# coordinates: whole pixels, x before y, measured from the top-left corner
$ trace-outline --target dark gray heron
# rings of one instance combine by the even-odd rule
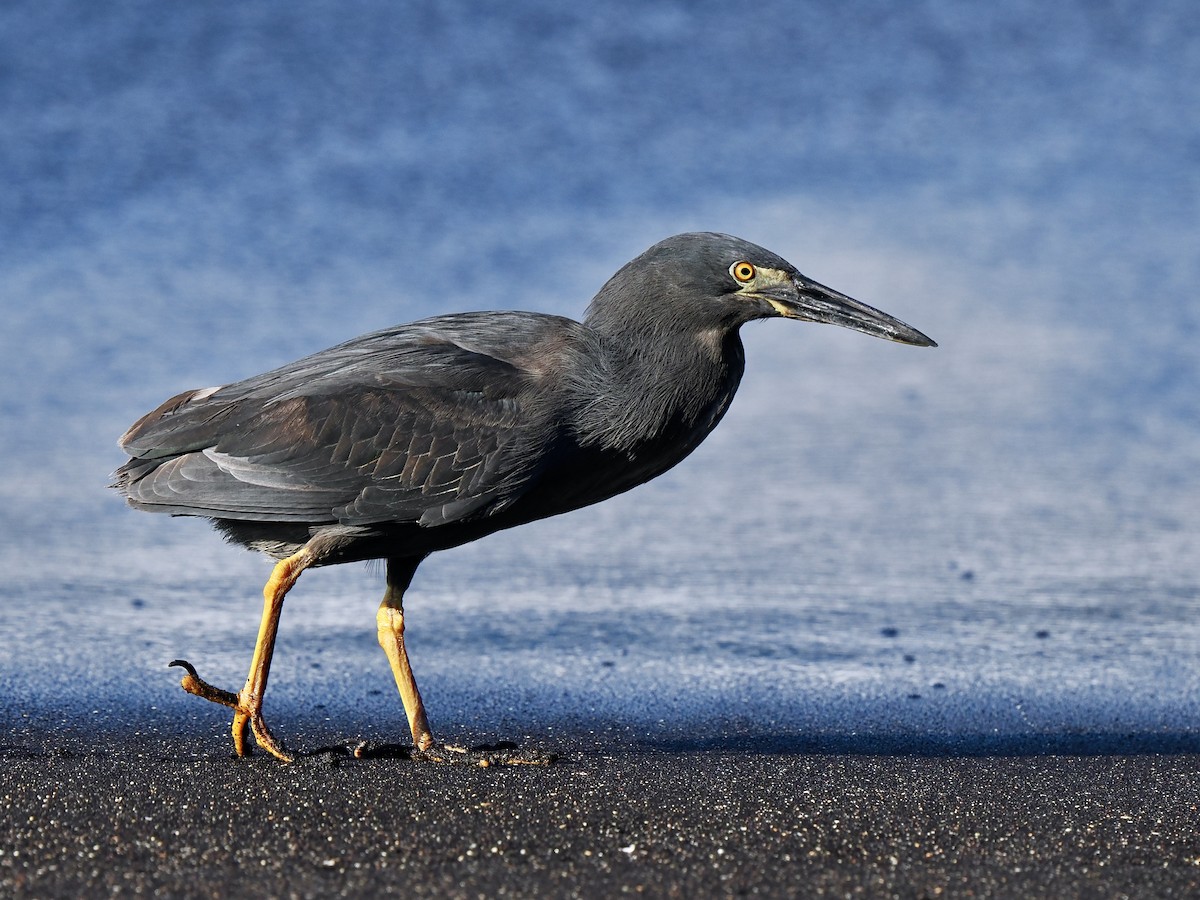
[[[208,685],[186,662],[185,690],[235,709],[232,731],[236,753],[245,754],[247,725],[260,746],[282,760],[291,759],[263,721],[262,707],[282,603],[304,569],[376,558],[386,560],[386,590],[377,615],[378,638],[392,666],[416,749],[426,751],[435,743],[404,647],[403,595],[425,557],[505,529],[605,500],[662,474],[690,454],[723,417],[743,375],[744,353],[738,330],[748,321],[772,317],[830,323],[909,345],[936,346],[927,336],[886,314],[807,278],[782,258],[745,240],[714,233],[689,233],[666,238],[620,269],[597,293],[582,321],[531,312],[473,312],[439,316],[365,335],[242,382],[180,393],[137,421],[119,440],[131,459],[116,472],[115,487],[139,510],[210,518],[227,539],[278,559],[264,590],[265,606],[247,680],[237,694]]]

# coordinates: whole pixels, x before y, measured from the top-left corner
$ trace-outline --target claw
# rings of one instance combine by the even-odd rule
[[[169,667],[182,667],[188,672],[181,680],[181,685],[185,691],[208,700],[236,709],[240,706],[238,695],[218,688],[208,683],[199,677],[194,667],[187,660],[176,659],[169,663]]]

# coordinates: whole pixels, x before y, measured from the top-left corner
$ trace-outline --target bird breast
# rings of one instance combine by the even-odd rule
[[[580,403],[574,431],[579,446],[596,448],[624,459],[636,484],[654,477],[682,460],[712,431],[727,410],[742,376],[744,360],[740,342],[734,332],[715,354],[708,340],[641,342],[607,354],[585,380],[590,387],[585,402]]]

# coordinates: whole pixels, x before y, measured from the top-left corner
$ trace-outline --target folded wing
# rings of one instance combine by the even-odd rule
[[[512,504],[535,480],[555,438],[553,417],[546,412],[543,366],[527,363],[565,345],[575,322],[550,316],[487,313],[448,316],[369,335],[237,384],[178,395],[134,425],[120,443],[133,458],[117,472],[117,484],[133,505],[149,510],[243,520],[364,525],[382,522],[417,522],[429,526],[490,515]]]

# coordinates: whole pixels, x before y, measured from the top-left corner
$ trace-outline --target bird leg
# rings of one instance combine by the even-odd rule
[[[402,699],[416,750],[427,751],[434,743],[422,700],[411,669],[404,641],[403,593],[408,587],[422,559],[389,559],[387,563],[387,588],[377,613],[377,638],[387,656]]]
[[[282,761],[291,762],[292,758],[269,732],[262,715],[262,703],[267,684],[283,601],[287,593],[314,558],[306,548],[278,562],[264,588],[264,608],[252,661],[245,685],[236,695],[215,687],[199,678],[192,665],[177,659],[171,665],[180,665],[189,672],[180,683],[185,690],[202,698],[228,706],[236,710],[231,730],[237,756],[244,756],[247,725],[251,728],[259,746]]]

